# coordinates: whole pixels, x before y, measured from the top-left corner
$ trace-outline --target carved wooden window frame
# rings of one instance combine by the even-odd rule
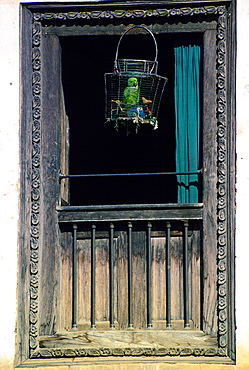
[[[22,202],[21,215],[21,224],[25,224],[30,219],[30,228],[21,227],[21,240],[20,245],[22,249],[20,257],[20,279],[24,284],[19,291],[19,303],[21,307],[26,307],[27,317],[20,311],[18,326],[18,334],[17,363],[32,366],[39,363],[59,365],[71,358],[89,360],[93,357],[119,359],[143,359],[156,362],[184,361],[188,359],[193,362],[235,363],[234,318],[234,185],[235,121],[233,90],[234,82],[234,5],[234,1],[220,1],[205,2],[165,1],[154,4],[146,2],[146,6],[117,3],[91,5],[84,9],[77,7],[69,10],[62,4],[49,8],[37,5],[22,7],[22,45],[32,47],[32,68],[30,61],[22,60],[22,86],[30,86],[29,81],[32,76],[32,90],[28,88],[22,89],[22,129],[21,134],[23,145],[26,149],[22,151],[23,173],[21,180],[24,185],[21,195]],[[42,248],[40,238],[40,197],[41,185],[40,181],[41,143],[41,81],[42,77],[40,40],[44,21],[57,25],[64,25],[95,19],[143,19],[149,17],[160,17],[169,18],[190,16],[195,17],[199,16],[206,17],[208,22],[213,19],[217,20],[216,39],[217,51],[216,55],[217,71],[217,103],[216,107],[217,125],[217,171],[218,175],[216,209],[218,223],[217,234],[217,274],[218,332],[219,342],[218,347],[204,350],[197,348],[169,348],[154,350],[142,349],[133,353],[130,349],[99,351],[95,353],[80,349],[62,349],[52,350],[38,348],[39,282],[39,248]],[[27,122],[32,114],[32,138],[25,134],[29,126]],[[32,163],[30,167],[26,155],[32,155]],[[30,248],[25,247],[25,240],[30,240]],[[31,103],[26,97],[32,96],[32,110]],[[25,202],[28,193],[31,199]],[[24,291],[30,293],[26,301],[27,295]],[[27,23],[30,28],[27,33]]]

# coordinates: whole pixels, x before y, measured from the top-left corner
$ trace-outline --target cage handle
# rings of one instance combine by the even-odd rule
[[[154,41],[155,47],[155,54],[156,52],[154,63],[150,71],[151,74],[157,62],[158,50],[156,40],[153,34],[149,29],[144,26],[140,26],[136,25],[137,26],[133,26],[126,30],[121,36],[118,43],[115,57],[114,66],[114,72],[117,73],[119,72],[118,67],[118,61],[117,63],[118,57],[119,47],[122,39],[124,35],[130,31],[131,30],[135,28],[141,28],[149,32],[152,37]]]

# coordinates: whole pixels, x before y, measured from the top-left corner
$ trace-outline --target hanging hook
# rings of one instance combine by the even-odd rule
[[[137,26],[133,26],[126,30],[121,36],[118,43],[115,57],[114,66],[114,72],[117,73],[119,72],[118,68],[118,64],[117,62],[118,58],[119,48],[121,41],[125,34],[127,33],[131,30],[137,28],[141,28],[149,32],[152,37],[154,41],[155,47],[155,58],[154,63],[150,71],[151,74],[154,68],[156,63],[157,63],[158,51],[156,40],[153,34],[149,29],[144,26],[140,26],[136,25]]]

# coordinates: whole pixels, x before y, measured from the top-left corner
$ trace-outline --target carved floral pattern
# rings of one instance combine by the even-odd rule
[[[227,278],[226,273],[227,256],[226,219],[226,180],[227,171],[226,164],[226,113],[226,18],[226,11],[218,19],[217,46],[217,62],[218,66],[217,71],[217,110],[218,128],[217,132],[218,150],[218,200],[217,204],[218,224],[218,293],[218,328],[219,346],[225,349],[227,346],[227,317],[226,282]]]
[[[32,173],[31,206],[31,231],[30,254],[30,312],[29,316],[30,320],[29,334],[30,333],[29,340],[31,356],[35,348],[36,349],[38,344],[37,335],[38,330],[37,326],[38,318],[38,275],[39,241],[40,192],[40,147],[41,127],[40,123],[41,113],[41,100],[40,96],[41,90],[41,78],[40,69],[41,67],[40,52],[39,48],[40,44],[41,24],[37,22],[33,23],[32,36],[33,34],[32,43],[33,45],[32,60],[33,71],[32,76],[32,90],[33,94],[32,107],[33,124],[32,133]]]
[[[193,356],[197,357],[201,356],[205,356],[209,357],[218,356],[224,357],[226,354],[222,349],[212,348],[190,348],[185,348],[123,348],[118,348],[78,349],[40,349],[32,354],[32,358],[41,358],[64,357],[98,357],[117,356],[115,357],[124,356],[182,356]]]
[[[115,10],[111,11],[101,10],[97,10],[82,12],[64,12],[56,13],[52,12],[40,13],[34,13],[34,21],[51,20],[60,20],[93,19],[110,18],[108,19],[119,18],[134,18],[157,17],[181,16],[188,15],[188,16],[204,14],[204,15],[211,14],[224,14],[224,6],[205,6],[203,7],[185,7],[181,8],[145,10],[138,9],[124,10]]]
[[[226,23],[227,15],[225,6],[205,6],[203,7],[186,7],[173,9],[137,10],[96,10],[84,12],[50,12],[33,14],[33,46],[32,59],[33,73],[32,77],[33,89],[33,99],[32,103],[33,111],[32,156],[31,220],[30,268],[30,358],[74,357],[119,356],[227,356],[227,307],[226,264],[227,260],[226,229],[226,201],[227,185],[226,178],[227,174],[226,163],[226,84]],[[218,187],[217,210],[218,224],[217,237],[218,277],[217,281],[218,287],[218,326],[219,348],[162,348],[158,349],[150,348],[122,349],[118,348],[114,349],[107,348],[97,349],[38,349],[38,273],[39,239],[40,185],[40,148],[41,126],[41,54],[40,49],[42,21],[48,21],[61,20],[63,24],[71,20],[82,20],[108,18],[135,18],[181,16],[194,16],[199,14],[206,15],[214,14],[218,16],[217,37],[217,116],[218,123],[217,130],[218,156],[217,160],[218,168]]]

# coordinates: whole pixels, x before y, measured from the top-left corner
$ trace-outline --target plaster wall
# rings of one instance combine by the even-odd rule
[[[0,0],[0,230],[1,234],[0,257],[0,295],[1,299],[0,308],[0,369],[13,369],[15,342],[16,302],[18,243],[19,181],[19,48],[19,0]],[[249,369],[249,317],[248,313],[249,301],[249,275],[248,270],[249,252],[247,231],[248,227],[248,220],[249,198],[248,194],[249,184],[249,50],[248,46],[249,22],[249,0],[237,0],[237,80],[236,84],[237,114],[237,191],[236,232],[236,310],[237,332],[237,365],[213,365],[203,364],[199,365],[183,364],[156,364],[145,365],[140,364],[118,365],[91,365],[92,370],[108,369],[112,370],[137,369],[156,370],[167,369],[188,370],[193,369],[204,370],[209,369],[244,370]],[[56,369],[67,370],[74,364],[76,370],[83,368],[72,362],[71,366],[63,366]]]

